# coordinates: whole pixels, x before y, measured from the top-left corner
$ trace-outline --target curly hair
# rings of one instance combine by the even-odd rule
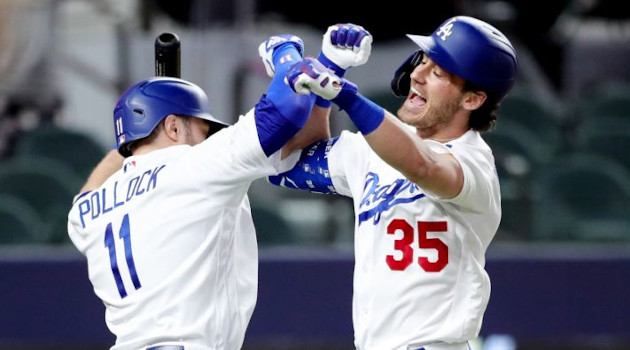
[[[477,109],[471,112],[469,120],[469,128],[481,132],[489,131],[494,129],[496,125],[498,116],[497,113],[500,103],[495,97],[488,95],[486,101]],[[465,81],[463,89],[465,91],[483,91],[485,90],[468,81]]]

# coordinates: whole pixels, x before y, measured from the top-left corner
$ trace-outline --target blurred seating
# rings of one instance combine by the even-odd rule
[[[578,138],[582,137],[586,134],[596,132],[606,132],[611,130],[618,131],[630,132],[630,115],[626,116],[604,115],[597,115],[599,116],[579,120],[576,127],[577,129],[576,133]]]
[[[253,219],[256,231],[258,243],[259,246],[283,245],[297,242],[297,237],[293,231],[293,229],[290,224],[283,217],[273,210],[273,204],[259,202],[251,207]]]
[[[0,193],[11,195],[24,201],[34,209],[45,226],[41,231],[45,241],[53,243],[62,243],[67,242],[67,216],[72,204],[73,197],[79,191],[81,183],[76,174],[59,161],[42,157],[23,157],[13,159],[5,163],[0,171]]]
[[[601,134],[611,132],[621,132],[630,133],[630,116],[626,117],[610,115],[601,115],[591,118],[580,119],[578,114],[573,127],[570,144],[572,151],[582,151],[585,141],[592,137],[589,135]]]
[[[0,244],[22,244],[39,243],[43,242],[41,221],[36,211],[22,199],[10,195],[0,194]]]
[[[21,136],[17,142],[15,153],[15,157],[32,156],[42,156],[58,160],[69,166],[74,171],[82,178],[86,179],[94,168],[106,153],[103,147],[86,134],[80,132],[62,128],[51,125],[48,125],[31,131]]]
[[[562,150],[565,148],[564,126],[560,116],[544,103],[525,92],[509,94],[501,104],[499,111],[498,127],[501,128],[501,124],[505,121],[515,122],[537,135],[546,146],[554,152]]]
[[[630,85],[612,84],[592,91],[588,96],[583,97],[576,106],[576,112],[582,120],[596,118],[603,116],[619,117],[621,118],[630,119]]]
[[[593,153],[617,162],[630,172],[630,152],[628,151],[630,147],[630,129],[626,130],[613,128],[608,130],[584,130],[580,135],[577,146],[579,151],[585,153]]]
[[[497,239],[518,240],[531,239],[532,203],[532,188],[531,175],[542,166],[548,163],[554,152],[548,149],[543,141],[529,129],[512,120],[500,120],[496,130],[484,133],[483,137],[493,151],[501,188],[503,213]]]
[[[630,174],[622,167],[608,159],[590,154],[576,153],[569,157],[561,160],[552,166],[548,166],[538,173],[535,180],[541,183],[536,199],[534,223],[536,238],[540,240],[589,241],[630,241],[630,217],[627,212],[630,207]]]
[[[497,165],[497,170],[500,178],[508,178],[514,175],[524,175],[532,171],[537,167],[550,161],[556,154],[554,149],[550,149],[540,137],[525,126],[518,122],[510,120],[500,120],[495,130],[482,134],[484,139],[492,149]]]

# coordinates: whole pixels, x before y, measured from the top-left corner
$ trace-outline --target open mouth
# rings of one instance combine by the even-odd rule
[[[425,96],[415,88],[411,86],[410,91],[407,99],[405,102],[406,107],[412,112],[415,112],[421,108],[426,105],[427,100]]]
[[[410,94],[409,98],[417,98],[415,97],[422,99],[426,104],[426,99],[423,94],[419,92],[416,88],[412,87],[410,87]]]

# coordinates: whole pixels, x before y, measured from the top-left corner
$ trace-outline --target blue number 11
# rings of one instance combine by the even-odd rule
[[[128,213],[123,217],[123,221],[119,233],[119,238],[123,239],[125,252],[125,258],[131,277],[134,286],[137,291],[141,286],[134,263],[132,252],[129,220]],[[106,228],[104,242],[105,246],[109,251],[111,269],[121,298],[126,298],[127,293],[120,274],[116,257],[116,250],[115,241],[113,233],[112,225],[110,222]]]

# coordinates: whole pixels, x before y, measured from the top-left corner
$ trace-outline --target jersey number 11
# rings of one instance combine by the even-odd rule
[[[110,263],[113,275],[121,298],[125,298],[127,294],[119,269],[116,253],[116,243],[113,232],[112,223],[108,223],[105,231],[104,244],[109,251]],[[119,233],[119,238],[123,240],[125,253],[125,258],[132,282],[136,290],[141,287],[140,281],[136,270],[132,252],[130,231],[129,218],[127,213],[123,218],[123,219]]]

